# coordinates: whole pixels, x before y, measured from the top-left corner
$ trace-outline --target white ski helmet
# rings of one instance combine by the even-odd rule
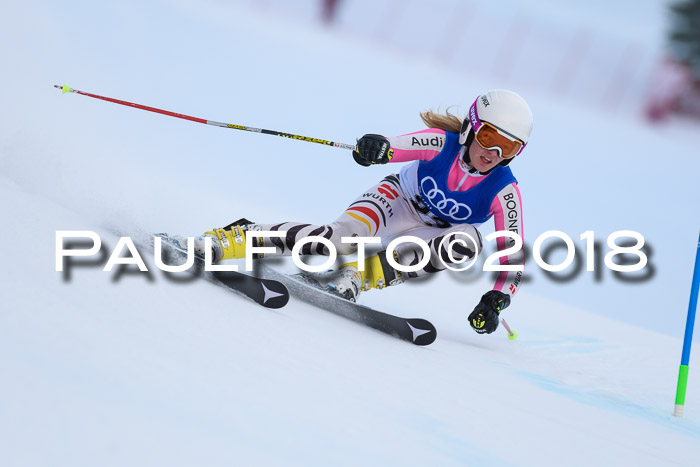
[[[489,91],[479,96],[470,107],[468,115],[464,120],[460,131],[459,142],[463,145],[470,141],[473,136],[479,130],[484,122],[496,127],[499,133],[509,139],[519,140],[522,144],[516,155],[520,154],[527,144],[533,125],[532,112],[524,99],[513,91],[499,89]],[[507,165],[513,158],[502,160],[501,165]]]

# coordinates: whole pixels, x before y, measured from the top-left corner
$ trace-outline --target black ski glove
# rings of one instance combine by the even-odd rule
[[[366,134],[357,141],[357,145],[353,155],[354,160],[359,164],[363,166],[369,166],[373,164],[384,164],[393,158],[393,151],[390,147],[389,141],[384,136],[373,134]]]
[[[469,323],[476,332],[481,334],[486,333],[490,334],[496,330],[499,324],[499,315],[501,311],[509,306],[510,302],[510,296],[500,291],[492,290],[482,296],[480,303],[476,306],[474,310],[469,316]]]

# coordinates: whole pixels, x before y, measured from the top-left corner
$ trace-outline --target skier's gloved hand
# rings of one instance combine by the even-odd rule
[[[509,306],[510,302],[510,296],[500,291],[492,290],[482,296],[481,300],[474,310],[469,316],[469,323],[476,332],[481,334],[486,333],[490,334],[496,330],[499,324],[499,315],[501,311]]]
[[[368,166],[374,164],[384,164],[390,161],[393,156],[393,151],[390,147],[388,139],[380,135],[372,134],[366,134],[358,140],[356,148],[353,152],[353,157],[356,162],[363,166]]]

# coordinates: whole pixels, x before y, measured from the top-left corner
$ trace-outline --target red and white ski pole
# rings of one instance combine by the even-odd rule
[[[278,136],[298,140],[351,150],[355,150],[356,145],[335,142],[283,132],[250,127],[241,125],[213,121],[156,108],[121,100],[80,91],[72,88],[64,84],[63,86],[58,85],[54,85],[55,88],[61,89],[63,94],[68,93],[73,93],[118,104],[182,119],[204,124],[220,127]]]

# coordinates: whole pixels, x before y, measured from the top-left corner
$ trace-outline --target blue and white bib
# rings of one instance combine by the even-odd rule
[[[517,181],[509,168],[498,165],[479,183],[466,191],[451,191],[448,187],[448,176],[456,157],[459,157],[461,146],[458,140],[458,134],[446,131],[446,140],[444,146],[438,155],[429,161],[416,161],[403,167],[400,173],[400,182],[407,196],[412,200],[422,202],[431,214],[451,224],[461,224],[465,223],[479,225],[483,223],[491,217],[490,208],[493,200],[503,188]]]

